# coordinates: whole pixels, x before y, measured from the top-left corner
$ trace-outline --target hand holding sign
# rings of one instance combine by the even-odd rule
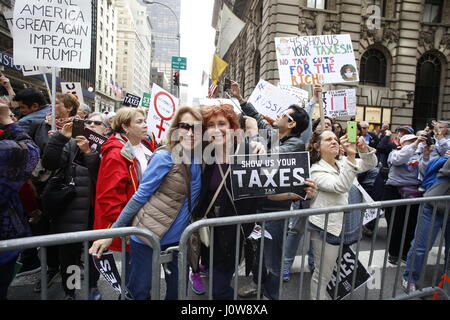
[[[112,244],[113,240],[112,238],[108,239],[103,239],[95,241],[94,242],[89,250],[89,254],[94,255],[96,255],[98,259],[100,259],[104,251],[108,249],[111,244]]]

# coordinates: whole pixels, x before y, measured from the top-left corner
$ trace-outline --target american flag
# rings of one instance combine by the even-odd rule
[[[209,80],[209,84],[208,97],[209,99],[213,98],[218,88],[218,85],[216,85],[213,83],[211,77]]]

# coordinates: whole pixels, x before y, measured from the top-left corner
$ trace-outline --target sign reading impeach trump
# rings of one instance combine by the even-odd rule
[[[280,84],[295,86],[352,82],[357,82],[359,80],[353,48],[350,35],[327,35],[315,36],[283,37],[275,38],[275,42],[280,79]]]
[[[303,190],[305,186],[305,179],[310,177],[309,152],[295,152],[297,153],[254,155],[239,155],[231,156],[231,173],[230,173],[232,189],[233,199],[236,200],[247,198],[252,198],[291,192],[299,195],[304,198],[306,194]]]
[[[14,59],[16,64],[83,69],[90,68],[92,24],[91,1],[79,0],[61,0],[57,1],[47,0],[16,0],[14,11]]]

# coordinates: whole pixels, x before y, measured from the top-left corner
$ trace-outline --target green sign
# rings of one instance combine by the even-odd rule
[[[143,97],[141,101],[142,108],[143,107],[148,108],[150,107],[151,95],[150,93],[145,93],[144,91]]]
[[[174,56],[172,58],[172,69],[177,70],[186,70],[187,68],[187,58],[182,57],[178,57]]]

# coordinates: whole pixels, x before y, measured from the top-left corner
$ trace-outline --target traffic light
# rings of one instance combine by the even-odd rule
[[[180,74],[179,72],[175,72],[173,78],[173,83],[175,86],[179,86],[180,82]]]

